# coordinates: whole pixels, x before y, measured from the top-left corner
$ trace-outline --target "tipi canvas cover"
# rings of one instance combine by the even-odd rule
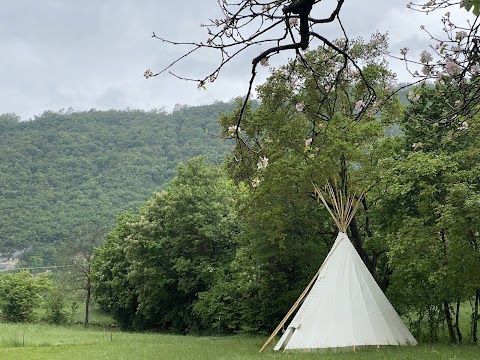
[[[260,350],[261,352],[275,336],[294,312],[299,309],[274,349],[296,350],[309,350],[327,348],[341,348],[374,345],[416,345],[417,343],[375,281],[346,235],[347,229],[356,212],[363,196],[346,196],[345,192],[334,188],[327,182],[326,189],[332,203],[328,204],[321,191],[314,185],[316,195],[323,203],[337,225],[339,230],[336,241],[316,274],[282,321]]]
[[[316,281],[292,321],[275,347],[279,351],[282,347],[286,350],[297,349],[307,350],[325,348],[339,348],[372,345],[413,345],[417,343],[373,278],[345,233],[339,232],[336,240],[320,269]]]

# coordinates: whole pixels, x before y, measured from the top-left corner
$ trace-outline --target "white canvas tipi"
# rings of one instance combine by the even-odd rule
[[[334,213],[329,207],[317,187],[315,192],[324,203],[339,227],[340,231],[332,248],[315,276],[279,326],[262,348],[260,352],[283,326],[293,312],[301,305],[293,319],[274,348],[276,350],[310,350],[326,348],[341,348],[371,345],[416,345],[417,343],[373,278],[347,236],[346,229],[358,207],[356,198],[344,199],[342,195],[334,192],[330,185],[327,185],[332,199]]]

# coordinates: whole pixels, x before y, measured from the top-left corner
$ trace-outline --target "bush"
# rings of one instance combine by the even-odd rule
[[[63,293],[58,288],[54,288],[51,292],[47,301],[45,305],[46,311],[45,319],[48,323],[53,324],[60,325],[66,323],[68,319],[68,314],[65,308],[65,297]]]
[[[0,307],[3,316],[7,321],[14,322],[32,322],[35,317],[35,311],[41,304],[43,298],[42,295],[46,290],[51,289],[52,283],[46,276],[46,274],[40,274],[34,277],[29,271],[23,271],[13,274],[0,275]]]

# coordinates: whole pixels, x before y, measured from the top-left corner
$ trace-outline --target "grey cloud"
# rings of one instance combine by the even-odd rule
[[[149,67],[155,72],[166,66],[182,54],[185,48],[163,43],[150,37],[152,31],[173,40],[207,40],[206,30],[199,25],[219,16],[217,0],[183,0],[181,8],[177,2],[151,0],[138,1],[128,0],[88,0],[84,1],[50,0],[1,0],[0,8],[0,113],[15,112],[26,120],[48,109],[57,110],[71,107],[77,110],[123,108],[165,108],[170,111],[175,104],[204,104],[219,100],[227,101],[236,96],[247,93],[251,59],[262,51],[260,47],[241,55],[222,70],[221,77],[213,84],[209,84],[206,91],[197,90],[196,85],[173,78],[167,74],[146,81],[141,75]],[[376,30],[389,31],[392,51],[397,52],[400,47],[409,46],[416,53],[427,47],[428,41],[420,33],[419,27],[423,20],[433,27],[440,28],[440,24],[423,15],[414,13],[405,9],[407,1],[355,0],[346,2],[342,18],[350,37],[362,36],[367,37]],[[211,54],[198,53],[178,64],[174,70],[185,76],[202,77],[217,66]],[[338,27],[324,26],[325,34],[332,39],[341,35]],[[257,84],[268,75],[267,69],[260,68]],[[271,61],[276,67],[287,59],[283,55]],[[391,62],[392,67],[401,73],[403,65]],[[326,0],[327,7],[335,0]]]

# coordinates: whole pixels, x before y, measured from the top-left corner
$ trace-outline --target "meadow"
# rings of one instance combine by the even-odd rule
[[[386,359],[451,360],[455,359],[480,360],[480,348],[469,345],[454,346],[442,343],[438,344],[425,344],[412,347],[388,347],[361,349],[355,351],[302,353],[274,353],[271,347],[259,355],[258,350],[266,338],[261,336],[243,336],[215,337],[185,336],[150,333],[129,333],[107,328],[91,328],[86,330],[79,326],[55,326],[40,324],[12,324],[0,323],[0,359],[16,360],[65,359],[75,360],[86,359],[104,360],[141,359],[180,359],[184,360],[195,359],[234,359],[238,360],[257,359],[318,359],[375,360]]]

